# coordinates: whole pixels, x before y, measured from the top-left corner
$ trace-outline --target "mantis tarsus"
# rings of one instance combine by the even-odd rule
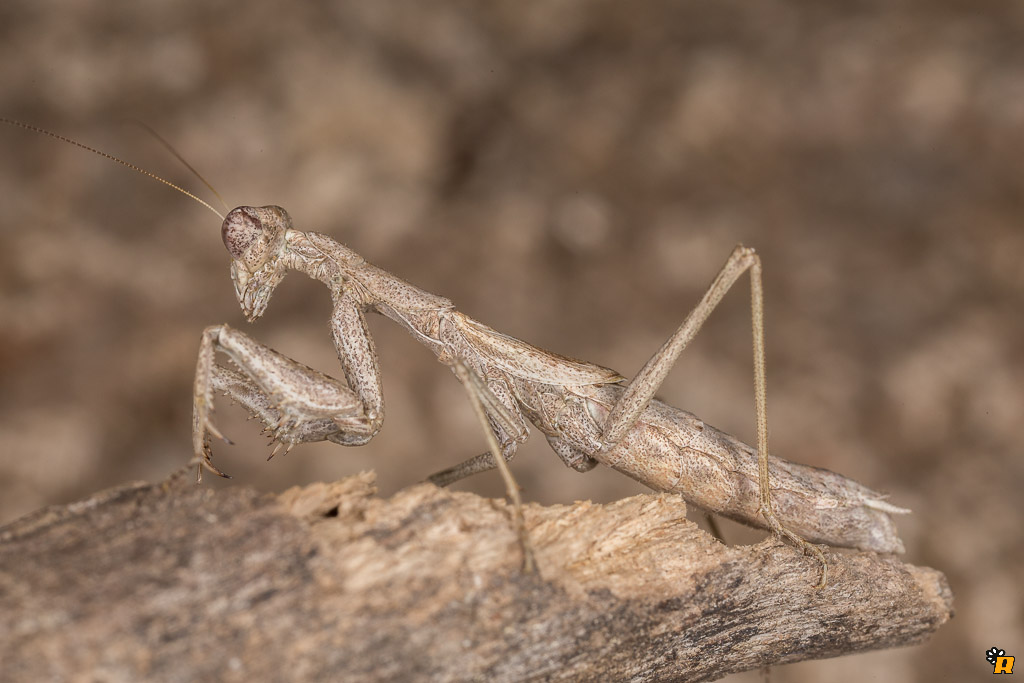
[[[193,463],[225,477],[211,460],[210,435],[226,440],[212,421],[214,391],[222,391],[259,418],[277,443],[271,455],[300,443],[327,440],[347,447],[365,444],[380,430],[384,416],[379,363],[365,320],[366,311],[374,311],[401,325],[451,369],[467,391],[488,440],[488,451],[429,477],[440,486],[489,469],[500,469],[513,507],[526,570],[534,563],[523,521],[519,491],[507,464],[528,434],[527,421],[543,432],[552,448],[566,465],[583,473],[602,463],[656,490],[677,493],[700,508],[772,531],[817,557],[821,565],[820,587],[827,581],[827,563],[820,549],[808,541],[882,552],[904,551],[890,514],[910,512],[886,502],[884,496],[832,471],[792,463],[768,455],[761,263],[753,249],[736,246],[696,307],[631,381],[608,368],[556,355],[494,330],[457,311],[451,301],[418,288],[364,260],[360,255],[326,235],[294,229],[288,212],[278,206],[240,207],[230,211],[222,222],[222,239],[231,257],[231,276],[240,306],[250,323],[264,314],[272,294],[289,269],[300,271],[328,287],[334,305],[329,328],[345,377],[338,380],[291,359],[224,324],[203,330],[194,384]],[[751,287],[757,450],[706,424],[693,415],[654,399],[654,394],[681,353],[731,286],[749,270]],[[215,363],[217,349],[229,355],[239,371]],[[0,118],[15,125],[84,146],[33,126]]]

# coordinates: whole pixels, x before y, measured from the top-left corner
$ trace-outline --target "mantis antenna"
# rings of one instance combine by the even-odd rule
[[[228,205],[217,191],[173,146],[150,126],[142,121],[134,119],[130,122],[142,128],[152,136],[170,153],[206,186],[217,198],[225,210],[229,210]]]
[[[4,117],[0,117],[0,122],[51,137],[86,150],[104,158],[122,165],[159,182],[191,198],[211,211],[223,220],[224,216],[212,206],[192,193],[173,183],[159,176],[129,162],[81,143],[69,138],[39,127]]]

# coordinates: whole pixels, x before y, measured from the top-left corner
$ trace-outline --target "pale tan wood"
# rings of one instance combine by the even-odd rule
[[[951,616],[951,594],[942,573],[869,552],[828,551],[830,584],[816,591],[817,561],[773,540],[751,547],[724,547],[684,518],[685,502],[674,494],[640,495],[607,505],[523,506],[540,571],[524,575],[507,504],[426,484],[410,487],[385,500],[374,496],[372,472],[339,481],[293,489],[275,497],[239,487],[217,491],[192,485],[185,475],[157,485],[137,484],[103,492],[85,501],[40,511],[0,529],[0,656],[5,680],[293,680],[489,680],[618,680],[699,681],[769,664],[920,643]]]

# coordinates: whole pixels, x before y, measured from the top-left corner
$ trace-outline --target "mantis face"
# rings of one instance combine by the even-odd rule
[[[264,312],[274,290],[283,278],[286,270],[281,258],[285,249],[286,231],[291,228],[291,218],[283,208],[276,206],[253,207],[243,206],[229,212],[222,225],[222,239],[232,258],[231,276],[240,306],[250,322],[259,318]]]

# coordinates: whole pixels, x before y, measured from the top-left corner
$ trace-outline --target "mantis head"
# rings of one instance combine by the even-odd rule
[[[250,322],[259,318],[264,312],[274,290],[283,278],[286,271],[286,265],[281,258],[285,250],[286,233],[291,227],[291,218],[283,208],[276,206],[253,207],[243,206],[234,209],[228,213],[222,225],[222,239],[232,258],[231,276],[240,306]]]
[[[0,123],[28,130],[73,145],[122,165],[161,183],[189,197],[222,218],[222,239],[232,257],[231,274],[240,306],[251,323],[263,314],[274,290],[285,274],[288,265],[282,257],[286,250],[286,233],[291,227],[291,219],[283,208],[276,206],[252,207],[245,206],[236,208],[225,217],[210,205],[191,192],[134,164],[43,128],[0,116]],[[177,152],[171,145],[145,124],[141,124],[191,170],[220,200],[220,195]]]
[[[76,146],[145,175],[191,198],[223,219],[222,239],[232,257],[231,274],[240,306],[251,323],[263,314],[274,290],[285,274],[287,265],[283,258],[286,248],[286,233],[291,227],[291,219],[283,208],[276,206],[252,207],[246,206],[235,208],[225,218],[209,204],[187,190],[138,166],[74,140],[42,128],[0,116],[0,123],[28,130]],[[141,124],[204,182],[220,200],[220,195],[161,137],[146,125]]]

